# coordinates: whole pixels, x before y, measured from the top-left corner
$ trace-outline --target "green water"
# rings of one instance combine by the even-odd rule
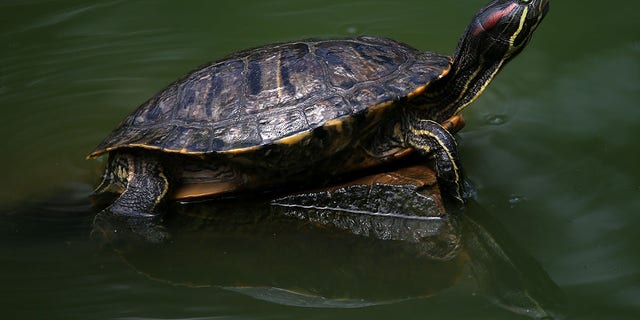
[[[484,4],[484,0],[444,1],[161,1],[1,1],[0,2],[0,129],[3,176],[0,186],[0,281],[0,313],[10,318],[111,319],[189,318],[270,319],[400,319],[523,318],[479,296],[468,278],[430,298],[419,298],[360,308],[300,308],[264,301],[217,287],[187,287],[153,279],[88,237],[93,211],[87,198],[99,175],[100,164],[83,158],[130,110],[197,65],[247,47],[311,37],[331,38],[365,34],[392,37],[422,49],[450,53],[473,13]],[[539,264],[568,297],[568,319],[634,319],[640,312],[640,232],[640,171],[638,164],[640,125],[640,4],[628,1],[615,7],[595,0],[553,1],[548,15],[524,53],[507,66],[478,101],[465,112],[467,127],[458,135],[465,174],[477,191],[477,203],[500,223],[505,236]],[[156,263],[171,263],[181,258],[168,256]]]

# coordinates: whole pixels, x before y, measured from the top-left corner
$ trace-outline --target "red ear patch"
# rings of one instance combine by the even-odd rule
[[[511,13],[515,8],[516,4],[512,3],[507,7],[503,9],[494,12],[480,20],[480,25],[473,31],[473,35],[477,35],[483,31],[489,30],[494,27],[499,20],[505,16]]]

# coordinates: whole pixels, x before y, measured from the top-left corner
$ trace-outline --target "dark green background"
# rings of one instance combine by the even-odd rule
[[[440,1],[150,1],[0,1],[0,166],[3,172],[0,187],[1,243],[0,272],[2,313],[27,318],[153,318],[227,317],[231,319],[347,318],[351,319],[466,318],[520,318],[467,291],[453,288],[435,297],[359,309],[306,309],[271,304],[217,288],[176,287],[141,276],[108,251],[100,250],[86,235],[90,208],[82,202],[98,179],[100,163],[83,158],[126,114],[166,85],[198,65],[241,49],[269,43],[313,37],[329,38],[365,34],[391,37],[425,50],[452,53],[461,32],[484,0]],[[458,138],[466,176],[477,189],[478,203],[497,218],[520,246],[538,260],[569,297],[569,319],[631,319],[640,314],[640,232],[640,170],[638,165],[640,126],[640,5],[632,0],[618,5],[593,0],[575,1],[552,1],[549,14],[527,49],[498,76],[483,96],[464,113],[468,124]],[[30,208],[41,207],[43,202],[50,204],[50,215],[30,214]]]

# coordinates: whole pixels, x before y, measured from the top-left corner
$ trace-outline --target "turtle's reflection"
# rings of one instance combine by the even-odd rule
[[[219,286],[273,302],[300,306],[357,307],[433,295],[455,284],[469,270],[487,296],[502,307],[537,318],[562,314],[564,299],[560,290],[532,258],[514,246],[498,223],[478,207],[473,205],[464,212],[447,212],[441,201],[433,173],[427,166],[413,165],[370,176],[331,188],[265,200],[230,199],[223,201],[182,204],[175,206],[165,222],[173,241],[159,245],[117,242],[114,246],[134,268],[154,279],[190,286]]]

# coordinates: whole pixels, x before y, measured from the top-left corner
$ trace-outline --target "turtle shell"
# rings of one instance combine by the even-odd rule
[[[293,144],[319,127],[338,126],[347,119],[385,109],[400,99],[409,98],[423,91],[428,84],[444,76],[451,67],[451,57],[430,52],[421,52],[405,44],[389,39],[373,37],[362,37],[354,39],[332,40],[311,40],[271,45],[240,52],[196,70],[170,85],[126,117],[116,129],[87,156],[92,158],[113,150],[135,147],[184,154],[235,153],[252,150],[275,143]]]

